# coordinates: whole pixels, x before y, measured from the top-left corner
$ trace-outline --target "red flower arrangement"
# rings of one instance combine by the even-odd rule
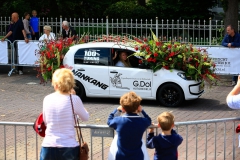
[[[153,39],[151,40],[142,40],[135,38],[131,43],[132,47],[134,45],[135,49],[140,51],[133,54],[142,57],[141,63],[151,68],[154,72],[162,68],[169,69],[175,69],[184,71],[187,78],[188,79],[199,81],[199,80],[203,82],[205,81],[212,85],[212,83],[216,83],[219,78],[215,73],[215,64],[212,60],[208,55],[207,51],[202,49],[202,50],[194,47],[190,44],[173,43],[171,42],[167,43],[163,43],[159,41],[152,31]]]
[[[52,78],[52,75],[56,69],[60,68],[64,68],[62,62],[65,55],[69,49],[69,47],[73,45],[73,43],[71,39],[69,37],[68,39],[64,39],[53,41],[44,41],[39,44],[39,48],[40,48],[37,52],[38,56],[39,54],[39,59],[37,63],[39,64],[39,67],[37,67],[37,71],[38,71],[37,77],[40,78],[41,82],[41,83],[45,83]]]

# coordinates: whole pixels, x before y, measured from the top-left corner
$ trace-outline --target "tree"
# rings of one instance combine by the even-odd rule
[[[145,7],[146,5],[146,1],[144,0],[137,0],[138,5],[143,6]]]
[[[211,7],[215,5],[215,0],[203,0],[199,1],[185,0],[150,0],[149,3],[150,8],[154,10],[156,16],[162,19],[180,19],[178,18],[185,19],[197,19],[195,20],[203,19],[207,19],[211,17],[212,16],[210,11],[208,9],[213,8]]]
[[[223,4],[223,8],[225,13],[224,19],[224,23],[226,29],[227,25],[232,25],[232,26],[237,33],[238,31],[238,4],[239,0],[222,0]]]

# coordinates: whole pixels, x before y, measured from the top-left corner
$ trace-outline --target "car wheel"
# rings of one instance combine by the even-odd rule
[[[76,81],[76,85],[74,89],[75,89],[76,95],[77,95],[82,99],[80,100],[84,100],[86,96],[84,87],[83,86],[79,81]]]
[[[184,98],[184,95],[182,90],[178,85],[171,83],[167,83],[160,87],[157,93],[157,100],[163,105],[167,107],[174,107],[179,105],[183,102]]]

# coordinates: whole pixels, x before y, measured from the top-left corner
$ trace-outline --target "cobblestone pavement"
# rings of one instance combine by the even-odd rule
[[[39,79],[36,78],[36,72],[33,68],[27,67],[24,68],[24,75],[19,75],[14,73],[9,77],[7,74],[11,67],[0,66],[0,121],[27,122],[33,122],[41,111],[44,96],[54,91],[50,83],[43,85],[39,85]],[[240,113],[239,111],[230,109],[226,104],[226,97],[232,88],[231,85],[231,76],[221,76],[221,80],[219,84],[210,88],[206,86],[205,93],[198,99],[190,101],[187,101],[178,107],[166,107],[160,106],[157,101],[143,100],[142,105],[144,109],[152,119],[155,124],[156,122],[156,118],[162,111],[171,111],[175,116],[176,122],[224,118],[239,117]],[[179,159],[182,160],[186,159],[186,152],[190,160],[199,159],[204,159],[206,153],[209,159],[224,159],[224,147],[225,149],[225,159],[233,159],[232,155],[233,141],[232,138],[234,131],[232,123],[226,123],[226,147],[223,146],[224,136],[224,124],[215,126],[214,124],[183,127],[179,127],[178,131],[184,138],[183,144],[179,148]],[[7,160],[18,159],[37,159],[35,154],[39,154],[42,138],[38,138],[38,144],[36,149],[36,137],[31,127],[5,127],[6,137],[6,149],[4,150],[5,146],[4,137],[4,127],[0,125],[0,154],[0,160],[7,159]],[[89,98],[84,101],[84,104],[91,116],[89,121],[84,124],[88,124],[105,125],[110,112],[119,105],[119,99],[99,98]],[[101,150],[102,142],[101,138],[93,138],[94,159],[100,159],[102,156]],[[104,148],[104,159],[106,159],[108,151],[112,138],[105,138],[103,146]],[[89,130],[85,129],[84,134],[86,139],[90,144]],[[240,153],[239,149],[235,147],[234,152],[235,150],[236,159],[240,159]],[[153,157],[153,150],[149,150],[150,157]],[[16,131],[16,139],[15,141],[14,131]],[[206,135],[205,128],[206,126],[208,130]],[[14,143],[18,146],[14,149]],[[7,157],[3,157],[6,151]],[[196,147],[196,136],[197,138],[197,150]],[[186,129],[188,129],[188,134],[186,134]],[[207,152],[205,148],[207,142]],[[237,145],[239,144],[235,141],[233,142]],[[207,141],[204,137],[207,135]],[[188,146],[188,150],[186,151],[186,146]],[[24,134],[25,130],[28,133]],[[28,154],[25,154],[26,149]],[[185,142],[187,138],[188,143]],[[196,133],[196,127],[198,132]],[[216,134],[214,131],[216,128]],[[215,146],[215,141],[217,142]]]

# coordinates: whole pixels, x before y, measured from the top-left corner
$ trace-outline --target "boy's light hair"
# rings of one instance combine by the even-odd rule
[[[120,104],[127,113],[132,113],[136,111],[140,105],[140,104],[142,100],[142,98],[135,93],[136,92],[131,91],[127,93],[126,93],[122,96],[121,96],[120,100]]]
[[[57,86],[59,91],[63,92],[64,93],[69,93],[74,86],[75,88],[75,82],[73,74],[71,70],[64,68],[60,68],[62,69],[57,69],[54,73],[52,77],[52,86]]]
[[[36,10],[32,10],[32,14],[34,11],[37,15],[37,11]]]
[[[174,123],[174,115],[172,113],[168,112],[164,112],[160,114],[157,118],[158,122],[160,126],[163,131],[167,131],[171,129],[171,128]]]

